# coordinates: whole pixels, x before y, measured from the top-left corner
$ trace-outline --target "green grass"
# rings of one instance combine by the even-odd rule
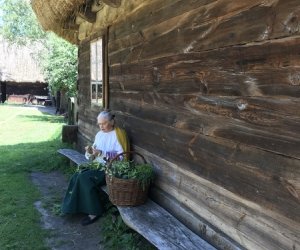
[[[31,182],[29,176],[30,172],[35,171],[50,171],[54,169],[58,169],[65,165],[63,160],[55,151],[62,146],[60,137],[63,120],[61,117],[54,116],[42,113],[34,109],[10,105],[0,105],[0,209],[0,249],[46,249],[44,242],[46,235],[46,231],[40,229],[40,215],[34,207],[33,203],[41,198],[37,189]]]

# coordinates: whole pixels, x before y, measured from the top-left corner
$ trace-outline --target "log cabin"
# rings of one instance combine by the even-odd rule
[[[77,114],[78,134],[78,149],[82,150],[84,145],[92,141],[97,130],[95,117],[103,109],[108,108],[115,111],[119,125],[127,130],[134,150],[142,153],[155,168],[156,178],[151,194],[153,199],[193,231],[219,249],[226,249],[218,242],[219,234],[229,239],[232,244],[227,249],[237,247],[243,249],[300,249],[300,42],[300,0],[245,0],[241,1],[223,0],[151,0],[32,0],[32,6],[43,28],[54,32],[79,47]]]
[[[23,103],[25,99],[28,101],[28,97],[33,95],[44,96],[48,96],[48,85],[45,80],[42,71],[34,57],[34,52],[36,52],[39,44],[33,44],[24,46],[13,44],[1,37],[0,38],[0,89],[1,97],[0,102],[4,102],[7,100],[11,102],[19,103]]]

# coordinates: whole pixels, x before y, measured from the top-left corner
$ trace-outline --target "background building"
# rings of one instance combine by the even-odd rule
[[[37,52],[39,47],[38,44],[34,44],[26,46],[22,46],[15,44],[11,44],[7,41],[0,37],[0,84],[1,102],[5,102],[6,100],[14,102],[24,102],[26,97],[27,102],[30,96],[38,96],[46,98],[48,95],[47,83],[45,81],[42,72],[38,65],[37,56]]]

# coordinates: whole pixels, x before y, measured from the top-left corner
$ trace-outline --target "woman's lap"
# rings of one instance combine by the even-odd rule
[[[100,186],[105,184],[105,175],[103,171],[95,170],[85,170],[85,171],[74,174],[71,179],[69,185],[68,189],[63,202],[62,209],[62,213],[84,213],[88,214],[101,215],[103,212],[103,201],[100,200],[99,194],[101,191]]]

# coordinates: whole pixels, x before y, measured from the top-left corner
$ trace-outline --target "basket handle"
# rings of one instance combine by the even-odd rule
[[[107,165],[107,167],[110,167],[113,162],[114,161],[120,157],[118,156],[121,156],[125,154],[129,155],[130,154],[136,154],[140,156],[144,162],[145,163],[147,163],[143,155],[137,152],[133,151],[125,151],[127,152],[123,152],[118,154],[113,158],[111,159]]]

